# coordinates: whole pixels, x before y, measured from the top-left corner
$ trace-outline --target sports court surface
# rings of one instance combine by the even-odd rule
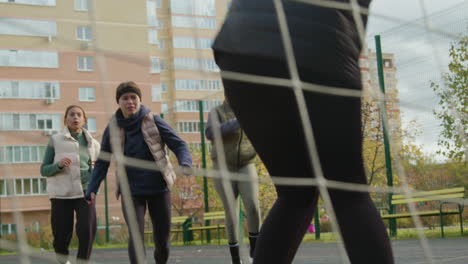
[[[194,246],[172,247],[170,260],[167,264],[230,264],[230,259],[227,247],[223,245],[219,246]],[[451,238],[449,239],[429,239],[429,243],[434,257],[434,263],[442,264],[464,264],[468,263],[468,238]],[[303,243],[293,263],[296,264],[330,264],[341,263],[341,259],[335,243]],[[420,246],[420,240],[396,240],[392,242],[396,261],[396,264],[421,264],[428,263]],[[127,249],[97,249],[93,251],[92,260],[95,263],[118,264],[129,263]],[[31,264],[43,264],[56,263],[49,260],[54,256],[51,252],[33,254],[34,256],[31,260]],[[0,263],[5,264],[16,264],[20,263],[18,256],[14,255],[5,255],[0,257]],[[148,251],[148,263],[154,263],[154,259],[151,258],[151,251]],[[72,251],[73,256],[76,251]]]

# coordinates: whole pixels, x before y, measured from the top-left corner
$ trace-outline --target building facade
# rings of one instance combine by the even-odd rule
[[[372,113],[370,118],[373,120],[370,125],[376,127],[380,126],[379,96],[378,94],[381,90],[379,80],[377,64],[377,56],[375,52],[369,49],[364,49],[360,58],[360,65],[362,77],[363,89],[363,103],[369,103],[369,107],[368,111]],[[401,118],[399,96],[399,90],[397,89],[398,81],[396,77],[397,71],[395,64],[395,58],[394,54],[388,53],[383,53],[382,57],[385,91],[386,108],[387,112],[389,133],[401,133]]]
[[[164,118],[189,142],[196,148],[200,143],[199,126],[198,100],[203,100],[205,121],[210,108],[221,103],[223,99],[219,70],[214,62],[210,46],[228,7],[228,2],[221,0],[149,0],[127,1],[103,0],[98,1],[88,0],[59,1],[55,0],[0,0],[0,176],[0,234],[14,233],[16,229],[13,212],[21,212],[27,229],[32,231],[49,224],[50,205],[46,192],[46,181],[40,174],[39,170],[45,148],[51,135],[62,129],[64,109],[69,105],[76,104],[84,108],[88,117],[88,128],[99,141],[111,115],[117,108],[115,100],[115,88],[120,82],[134,80],[142,89],[142,103],[158,114],[164,113]],[[117,221],[123,221],[119,202],[113,195],[109,195],[109,217]],[[116,185],[112,167],[108,179],[109,194],[113,194]],[[97,211],[102,224],[104,203],[102,197],[98,201]]]

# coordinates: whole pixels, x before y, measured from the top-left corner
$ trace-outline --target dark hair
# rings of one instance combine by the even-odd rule
[[[86,114],[84,110],[81,106],[75,105],[71,105],[67,107],[64,115],[64,123],[66,126],[66,120],[68,113],[72,108],[76,108],[80,109],[83,113],[83,116],[85,120],[85,124],[87,123],[87,119]]]
[[[117,104],[119,102],[119,98],[124,94],[130,92],[137,94],[141,102],[141,91],[137,84],[136,83],[132,81],[130,81],[126,82],[120,83],[116,89],[116,100]]]

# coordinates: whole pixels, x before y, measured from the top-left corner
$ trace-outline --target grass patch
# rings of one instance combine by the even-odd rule
[[[304,236],[303,242],[336,242],[336,236],[332,233],[329,232],[320,234],[320,239],[318,240],[315,239],[315,234],[311,234],[309,233]],[[391,237],[392,241],[393,240],[418,239],[419,237],[416,229],[412,228],[406,229],[397,229],[397,237]],[[452,226],[450,227],[444,227],[445,238],[453,238],[468,237],[468,233],[465,229],[462,236],[460,232],[460,227]],[[433,229],[424,229],[423,231],[425,238],[441,238],[440,228]]]
[[[463,235],[461,235],[460,231],[460,227],[450,226],[452,227],[444,227],[444,230],[445,238],[451,238],[468,237],[468,233],[465,229]],[[396,239],[418,239],[419,237],[417,233],[416,229],[398,229]],[[441,233],[440,228],[435,228],[437,229],[424,229],[423,232],[426,238],[441,238]]]

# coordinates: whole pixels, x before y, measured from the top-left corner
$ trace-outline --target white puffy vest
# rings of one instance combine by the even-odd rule
[[[65,157],[72,159],[72,164],[53,176],[47,178],[47,190],[49,198],[72,199],[84,197],[83,189],[81,182],[80,167],[79,142],[71,136],[70,132],[66,126],[62,132],[54,135],[52,135],[52,139],[55,152],[54,163],[58,162]],[[99,154],[100,148],[99,142],[95,140],[87,130],[82,129],[83,133],[87,140],[88,144],[87,148],[91,161],[90,166],[93,166]]]

